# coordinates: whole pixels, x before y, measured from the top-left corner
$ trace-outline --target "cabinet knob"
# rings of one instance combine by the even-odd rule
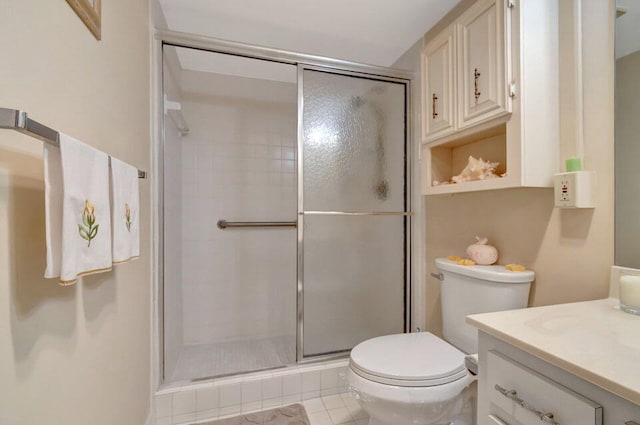
[[[479,97],[481,96],[481,92],[478,89],[478,80],[481,75],[481,74],[476,67],[474,70],[474,93],[475,101],[477,102]]]
[[[432,119],[435,119],[438,115],[438,113],[436,111],[436,102],[438,99],[438,98],[434,92],[432,95]]]

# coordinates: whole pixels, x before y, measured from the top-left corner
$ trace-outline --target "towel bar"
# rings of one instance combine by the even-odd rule
[[[5,108],[0,108],[0,128],[8,129],[12,129],[40,140],[55,146],[59,146],[59,132],[29,118],[25,111]],[[147,175],[146,171],[142,170],[138,170],[138,177],[142,179],[146,179]]]

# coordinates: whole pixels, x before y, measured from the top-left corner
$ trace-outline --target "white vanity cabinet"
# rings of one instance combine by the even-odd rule
[[[557,0],[477,0],[441,32],[427,39],[422,53],[422,143],[421,147],[422,193],[428,195],[517,187],[553,187],[553,173],[558,172],[560,123],[559,102],[559,13]],[[442,184],[461,172],[470,156],[501,164],[496,170],[498,178],[454,184]]]
[[[624,425],[629,422],[640,423],[640,406],[624,399],[492,336],[481,331],[479,337],[478,425],[488,424],[493,425]]]

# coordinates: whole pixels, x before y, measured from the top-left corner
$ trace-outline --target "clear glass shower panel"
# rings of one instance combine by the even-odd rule
[[[303,75],[304,93],[304,207],[306,211],[405,211],[405,84],[310,70],[305,70]]]
[[[297,125],[297,70],[295,66],[180,47],[164,46],[164,63],[165,127],[163,181],[164,216],[163,235],[164,259],[164,373],[166,382],[239,373],[290,364],[296,361],[296,232],[294,227],[278,228],[219,228],[216,221],[291,221],[296,219],[297,199],[295,146]]]
[[[304,357],[309,356],[344,351],[369,338],[404,331],[405,295],[405,216],[338,216],[312,215],[304,217]]]

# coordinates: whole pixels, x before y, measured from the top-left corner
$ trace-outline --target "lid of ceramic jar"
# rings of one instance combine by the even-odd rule
[[[350,367],[357,374],[372,381],[399,386],[427,386],[440,385],[455,381],[467,375],[467,371],[464,364],[465,354],[450,344],[428,332],[389,335],[375,338],[363,342],[352,349],[350,357]]]

